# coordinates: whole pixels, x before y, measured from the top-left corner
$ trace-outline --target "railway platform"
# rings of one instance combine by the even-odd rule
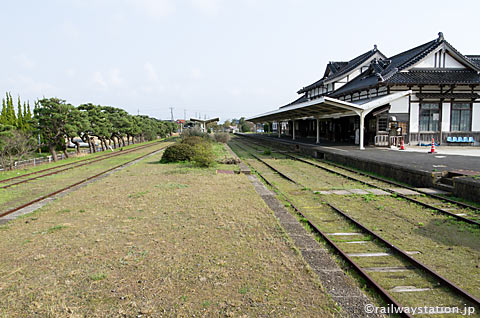
[[[313,139],[299,138],[293,141],[290,137],[280,138],[272,135],[258,134],[243,134],[243,136],[260,139],[274,147],[280,144],[292,150],[310,155],[320,159],[324,159],[357,169],[376,174],[417,187],[432,187],[451,192],[456,196],[475,201],[480,200],[480,150],[465,147],[464,149],[457,147],[437,147],[436,153],[430,155],[428,147],[409,147],[404,151],[387,148],[368,147],[364,150],[359,150],[357,146],[343,143],[322,142],[316,145]]]

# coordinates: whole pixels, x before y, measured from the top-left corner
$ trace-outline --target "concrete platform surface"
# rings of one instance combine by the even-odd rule
[[[399,165],[416,170],[431,171],[470,170],[477,171],[480,176],[480,148],[476,147],[451,147],[445,146],[441,147],[437,147],[437,153],[433,154],[428,153],[430,147],[407,147],[407,150],[403,151],[387,148],[368,146],[365,150],[361,150],[355,145],[322,142],[318,145],[311,139],[304,138],[293,141],[288,137],[282,137],[280,140],[284,142],[301,144],[310,146],[321,151],[325,151],[358,158]],[[278,137],[257,134],[256,136],[279,141]]]

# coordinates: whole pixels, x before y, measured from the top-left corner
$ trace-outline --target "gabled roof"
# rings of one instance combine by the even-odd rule
[[[290,103],[280,107],[281,108],[283,108],[291,105],[298,104],[304,102],[308,100],[307,96],[303,95],[302,96]]]
[[[466,55],[466,57],[470,59],[472,62],[480,67],[480,55]]]
[[[338,96],[350,93],[361,89],[365,89],[376,86],[380,83],[389,84],[480,84],[480,63],[480,57],[475,56],[467,57],[458,52],[452,45],[445,40],[441,31],[438,38],[409,50],[396,55],[384,60],[372,61],[369,70],[360,75],[330,94],[329,96]],[[433,70],[407,70],[427,56],[443,44],[455,58],[468,67],[466,70],[451,70],[447,69]]]
[[[343,62],[343,61],[341,62],[329,62],[327,65],[323,78],[325,78],[332,75],[336,73],[343,68],[349,63],[347,62]]]
[[[336,70],[334,73],[328,76],[325,76],[321,79],[299,90],[297,93],[300,94],[312,89],[322,86],[325,82],[330,81],[341,76],[346,74],[353,70],[359,66],[370,58],[377,53],[384,57],[386,57],[377,49],[376,44],[373,49],[366,52],[362,54],[347,62],[331,62],[327,65],[327,69],[325,73],[326,75],[329,69],[332,70]]]

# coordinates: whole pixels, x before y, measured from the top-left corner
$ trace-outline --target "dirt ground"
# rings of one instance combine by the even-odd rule
[[[214,169],[202,169],[183,164],[158,164],[159,156],[155,156],[69,194],[33,213],[0,227],[0,317],[251,317],[331,317],[337,315],[336,306],[322,290],[316,278],[293,248],[270,211],[244,175],[216,174]]]

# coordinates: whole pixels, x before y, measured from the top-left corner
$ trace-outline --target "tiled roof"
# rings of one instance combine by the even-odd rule
[[[470,59],[472,62],[480,67],[480,55],[466,55],[466,57]]]
[[[385,83],[398,84],[480,84],[480,75],[473,71],[466,71],[453,70],[449,71],[419,71],[399,72],[390,77]]]
[[[300,94],[312,89],[322,86],[324,82],[344,75],[353,70],[374,55],[375,53],[380,52],[375,45],[375,48],[362,54],[347,62],[330,62],[335,64],[334,68],[341,67],[331,75],[327,77],[323,77],[323,78],[299,90],[298,93]]]
[[[480,95],[476,93],[417,93],[415,94],[418,98],[423,99],[476,99],[480,98]]]
[[[304,102],[308,100],[308,98],[304,95],[302,95],[302,96],[290,103],[280,107],[281,108],[282,108],[296,104]]]
[[[348,64],[348,62],[347,62],[341,61],[343,62],[330,62],[329,64],[330,68],[332,71],[332,73],[336,73]]]
[[[384,60],[372,61],[369,70],[360,75],[330,94],[329,96],[335,97],[350,93],[358,90],[365,89],[376,86],[380,83],[391,84],[480,84],[480,56],[465,56],[460,53],[443,38],[443,34],[439,32],[439,38],[401,53]],[[429,70],[421,71],[413,70],[401,72],[418,62],[441,45],[444,44],[452,54],[469,66],[470,70]]]

